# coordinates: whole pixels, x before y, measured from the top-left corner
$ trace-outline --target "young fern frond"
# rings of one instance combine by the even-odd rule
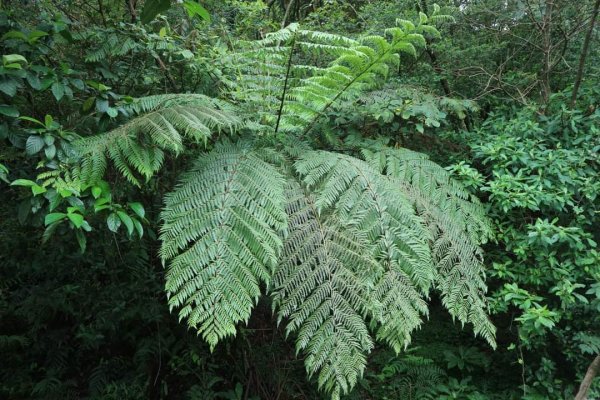
[[[337,35],[303,30],[296,24],[292,24],[280,31],[270,34],[263,40],[246,44],[245,48],[234,54],[231,61],[235,64],[236,79],[229,82],[232,97],[247,107],[249,118],[255,118],[257,129],[265,130],[269,125],[274,130],[293,133],[307,133],[327,110],[340,100],[354,99],[366,90],[380,85],[388,75],[390,67],[398,64],[401,52],[416,56],[416,47],[425,46],[425,38],[416,32],[420,26],[406,25],[386,30],[386,37],[368,36],[354,40]],[[312,58],[317,56],[322,60],[319,66],[302,65],[292,62],[299,58]]]
[[[346,229],[331,218],[325,218],[319,215],[312,199],[295,181],[290,180],[287,186],[287,201],[286,208],[289,218],[290,231],[285,241],[282,255],[273,279],[273,305],[280,320],[287,319],[286,333],[296,333],[296,351],[306,353],[305,365],[309,375],[318,374],[318,384],[335,399],[351,390],[366,367],[366,354],[374,347],[363,317],[367,311],[368,296],[366,282],[361,275],[375,268],[364,240],[351,230]]]
[[[200,157],[192,169],[182,177],[181,181],[172,193],[166,196],[164,210],[161,214],[162,223],[161,234],[162,246],[160,252],[163,261],[170,261],[166,277],[166,287],[170,308],[179,308],[180,319],[186,319],[189,326],[196,328],[212,348],[223,338],[235,334],[237,322],[249,320],[250,312],[260,294],[260,284],[269,282],[283,245],[279,233],[286,228],[286,216],[284,212],[283,178],[274,167],[262,160],[247,143],[235,144],[220,144],[211,152]]]
[[[147,180],[161,168],[166,151],[178,155],[184,148],[184,139],[206,143],[213,133],[226,129],[234,129],[242,124],[240,120],[226,103],[215,100],[202,95],[187,94],[185,95],[157,95],[138,99],[124,108],[132,113],[140,115],[111,131],[79,140],[73,144],[81,156],[81,181],[92,183],[100,180],[106,171],[107,159],[111,160],[119,172],[130,182],[139,186],[141,177]]]

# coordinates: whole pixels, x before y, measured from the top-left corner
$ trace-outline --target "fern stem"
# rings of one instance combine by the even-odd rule
[[[275,129],[275,134],[278,133],[284,105],[286,93],[287,93],[288,83],[291,70],[293,53],[294,53],[297,33],[295,31],[292,39],[289,57],[287,63],[287,67],[282,96],[281,97],[280,105]]]

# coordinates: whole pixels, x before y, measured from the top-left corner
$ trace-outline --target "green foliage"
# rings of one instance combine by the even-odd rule
[[[236,324],[241,321],[248,322],[251,308],[260,295],[260,284],[269,281],[283,245],[277,233],[285,228],[286,220],[283,210],[283,179],[276,169],[265,162],[245,144],[233,146],[220,145],[207,155],[198,159],[197,163],[183,178],[176,190],[165,198],[165,209],[161,215],[164,224],[161,229],[161,256],[163,261],[171,260],[166,279],[166,287],[171,308],[181,307],[180,318],[187,319],[189,326],[196,328],[213,349],[219,340],[236,332]]]
[[[599,54],[592,41],[576,109],[568,109],[570,84],[593,1],[555,1],[547,8],[534,2],[442,2],[441,8],[427,1],[196,1],[137,1],[2,2],[0,37],[4,51],[0,66],[0,290],[0,398],[67,399],[278,399],[285,398],[572,399],[590,362],[598,353],[600,302],[598,240],[598,88],[594,87]],[[587,397],[598,397],[598,381],[594,381]],[[472,325],[475,337],[463,325]]]
[[[398,352],[409,344],[412,331],[421,324],[421,315],[428,314],[424,298],[432,288],[439,289],[447,309],[463,323],[472,323],[476,332],[494,344],[494,329],[486,315],[485,299],[479,295],[485,290],[475,234],[471,236],[465,226],[488,228],[479,208],[463,198],[464,214],[454,216],[462,223],[449,229],[438,208],[446,203],[444,196],[463,194],[445,173],[441,190],[448,190],[443,196],[436,195],[438,188],[425,184],[437,205],[415,196],[419,189],[406,177],[381,174],[365,162],[350,156],[322,151],[305,151],[286,171],[293,169],[304,185],[304,190],[295,182],[294,173],[288,171],[287,207],[283,202],[284,185],[281,174],[257,155],[270,149],[253,150],[245,144],[218,144],[214,150],[198,159],[198,163],[166,199],[161,239],[163,260],[172,259],[167,274],[167,287],[171,306],[181,308],[179,314],[214,347],[219,340],[236,332],[235,323],[248,320],[251,308],[260,294],[260,284],[272,282],[273,303],[280,321],[287,320],[287,333],[296,333],[296,349],[307,354],[305,362],[309,376],[318,373],[318,384],[335,398],[353,388],[365,367],[367,354],[373,346],[368,327],[375,329],[377,339],[388,343]],[[409,162],[404,171],[413,176],[419,171]],[[430,230],[440,235],[435,242],[430,236]],[[437,210],[424,212],[425,204]],[[474,220],[465,222],[460,217]]]
[[[189,94],[185,95],[164,95],[150,96],[134,100],[125,106],[125,110],[134,114],[144,114],[109,132],[80,140],[74,144],[81,158],[80,180],[91,183],[101,180],[106,170],[108,157],[113,163],[115,167],[127,180],[136,185],[140,184],[136,171],[147,180],[162,167],[165,151],[177,154],[184,150],[183,139],[187,138],[193,142],[206,144],[212,133],[226,128],[232,130],[241,125],[241,121],[233,114],[226,104],[202,95]]]

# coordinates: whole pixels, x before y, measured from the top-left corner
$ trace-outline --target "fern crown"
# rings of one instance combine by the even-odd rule
[[[464,324],[472,324],[475,332],[494,345],[494,328],[486,314],[484,271],[480,246],[491,234],[482,206],[441,167],[422,154],[362,140],[358,149],[348,144],[341,153],[313,149],[308,138],[329,110],[343,102],[355,102],[361,94],[380,87],[402,56],[415,56],[417,48],[425,46],[425,35],[439,35],[423,14],[418,24],[400,20],[382,36],[369,36],[356,39],[305,30],[294,24],[267,36],[263,41],[242,43],[221,60],[229,67],[225,80],[227,102],[193,94],[149,96],[126,106],[133,118],[113,130],[75,143],[80,158],[79,175],[86,182],[98,181],[106,172],[109,161],[130,182],[137,185],[155,175],[168,155],[177,156],[195,142],[213,149],[201,152],[192,166],[165,200],[160,237],[162,244],[160,255],[167,265],[166,288],[170,306],[214,348],[219,341],[236,334],[236,325],[247,320],[261,295],[269,294],[278,320],[295,339],[297,352],[305,354],[306,370],[333,399],[349,392],[361,376],[375,341],[386,343],[399,353],[409,345],[413,333],[428,315],[427,298],[436,291],[452,316]],[[254,133],[255,140],[221,140],[213,145],[212,135],[219,131]],[[320,61],[311,65],[296,62],[317,57]]]

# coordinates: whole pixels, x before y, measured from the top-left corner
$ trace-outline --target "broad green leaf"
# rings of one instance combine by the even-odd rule
[[[63,84],[58,82],[54,82],[51,87],[51,90],[53,95],[57,101],[61,100],[65,93],[65,89]]]
[[[3,63],[6,67],[7,64],[20,63],[27,63],[27,59],[23,56],[19,54],[9,54],[7,55],[3,55],[2,57]]]
[[[41,186],[36,184],[37,185],[32,186],[31,189],[34,196],[36,195],[41,194],[46,192],[46,188],[45,188]]]
[[[186,9],[190,17],[198,16],[206,21],[210,22],[210,15],[206,9],[200,4],[196,1],[192,0],[185,0],[183,5]]]
[[[93,96],[86,99],[86,100],[82,105],[82,109],[84,112],[88,112],[94,105],[94,103],[96,99],[97,98]]]
[[[108,107],[106,111],[107,114],[112,118],[116,117],[118,114],[118,113],[117,109],[110,107]]]
[[[33,155],[39,152],[44,146],[44,139],[41,137],[37,135],[32,135],[30,136],[29,136],[26,142],[25,148],[28,155]]]
[[[108,100],[104,99],[97,99],[96,102],[96,109],[97,111],[102,113],[106,113],[109,108],[109,104]]]
[[[51,213],[46,215],[44,220],[45,226],[47,226],[57,221],[64,219],[68,215],[64,213]]]
[[[13,79],[7,79],[0,81],[0,91],[1,91],[10,97],[12,97],[16,94],[17,90],[20,86],[20,83],[16,81]]]
[[[19,116],[19,110],[14,107],[7,105],[2,104],[1,106],[0,104],[0,114],[10,117],[11,117],[15,118]]]
[[[25,179],[17,179],[11,183],[11,186],[23,186],[30,187],[35,185],[37,184],[33,181]]]
[[[125,212],[121,211],[117,211],[117,214],[126,227],[129,235],[131,235],[133,232],[134,227],[132,219]]]
[[[38,30],[34,30],[28,34],[28,42],[31,44],[35,43],[39,38],[43,37],[48,35],[48,33],[43,31]]]
[[[70,221],[72,222],[75,227],[79,229],[82,225],[84,220],[84,218],[81,214],[75,213],[69,213],[67,216]]]
[[[91,192],[94,198],[96,199],[101,196],[102,190],[99,186],[98,186],[94,186],[91,190]]]
[[[144,218],[145,214],[145,210],[142,204],[138,202],[130,202],[132,203],[128,203],[129,207],[133,210],[135,214],[139,216],[140,218]]]
[[[114,232],[116,233],[121,225],[121,221],[119,217],[116,213],[112,213],[108,216],[107,221],[107,225],[110,231]]]
[[[49,146],[53,145],[55,142],[55,137],[50,134],[45,134],[43,138],[46,145]]]
[[[33,74],[30,71],[25,78],[27,79],[27,82],[31,88],[37,90],[41,90],[42,88],[42,83],[37,75]]]
[[[46,156],[49,160],[51,160],[55,157],[56,153],[56,149],[55,145],[50,145],[44,149],[44,152]]]
[[[23,32],[14,30],[12,30],[2,35],[2,40],[11,39],[20,39],[24,41],[27,41],[27,37]]]
[[[21,120],[28,121],[36,124],[41,126],[45,128],[45,125],[40,121],[34,118],[26,116],[22,116],[18,118]]]
[[[133,223],[135,228],[137,232],[139,237],[142,238],[143,234],[143,227],[141,223],[137,219],[133,218]]]

